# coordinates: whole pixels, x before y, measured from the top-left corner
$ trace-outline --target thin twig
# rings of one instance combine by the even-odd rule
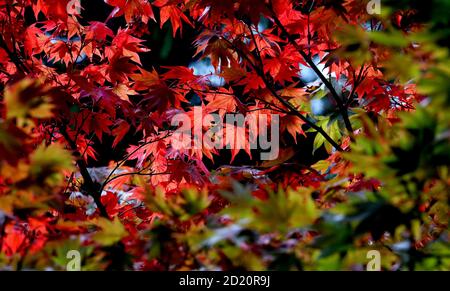
[[[123,159],[116,163],[116,165],[106,178],[102,185],[101,186],[101,191],[103,191],[103,190],[110,181],[110,179],[116,170],[125,163],[128,159],[130,157],[139,150],[143,147],[147,145],[164,139],[170,136],[171,134],[169,131],[165,136],[146,142],[140,145],[135,149],[131,152],[127,154]]]
[[[155,173],[154,172],[144,173],[140,171],[136,172],[130,172],[119,174],[115,176],[108,179],[104,184],[105,186],[114,180],[121,177],[128,176],[132,176],[136,175],[141,176],[150,176],[163,175],[167,175],[172,174],[171,172],[167,172]]]

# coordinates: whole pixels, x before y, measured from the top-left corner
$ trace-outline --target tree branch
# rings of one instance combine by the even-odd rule
[[[288,40],[295,48],[306,62],[313,70],[316,74],[321,80],[330,92],[337,104],[339,110],[342,116],[347,130],[352,140],[354,139],[353,134],[353,129],[349,118],[347,109],[334,87],[331,83],[323,74],[318,68],[311,58],[307,55],[297,43],[293,37],[289,34],[277,16],[272,8],[271,1],[269,1],[269,8],[272,14],[272,17],[275,23],[284,35],[285,34]]]
[[[67,141],[75,157],[77,158],[76,162],[84,181],[84,186],[88,194],[92,196],[100,212],[100,215],[106,218],[110,218],[104,206],[101,202],[101,197],[102,189],[98,183],[94,182],[90,174],[87,169],[87,165],[83,159],[77,148],[76,144],[70,137],[66,129],[64,124],[58,128],[61,134]]]

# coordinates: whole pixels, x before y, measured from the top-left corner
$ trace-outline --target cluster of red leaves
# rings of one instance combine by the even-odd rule
[[[284,166],[284,162],[293,157],[290,138],[294,140],[294,148],[299,136],[312,126],[306,117],[310,112],[301,105],[307,103],[314,84],[302,84],[300,66],[310,66],[313,57],[323,58],[329,74],[343,83],[337,95],[345,97],[344,111],[357,106],[376,113],[410,109],[413,101],[420,98],[411,86],[394,86],[386,81],[377,61],[388,58],[376,44],[370,44],[371,60],[359,65],[339,56],[338,52],[346,48],[332,35],[346,25],[357,25],[371,20],[365,12],[365,2],[357,0],[339,1],[241,0],[160,0],[152,2],[143,0],[105,0],[112,10],[105,22],[85,22],[80,1],[56,0],[0,0],[0,83],[2,87],[18,85],[25,78],[45,83],[45,89],[30,86],[21,89],[25,92],[14,101],[30,109],[24,114],[0,123],[0,136],[8,136],[0,144],[0,165],[9,167],[27,162],[38,144],[60,144],[72,152],[78,170],[65,173],[66,182],[55,189],[54,198],[59,201],[59,207],[51,207],[45,216],[21,215],[13,208],[2,225],[1,251],[7,254],[34,252],[42,248],[47,240],[60,239],[74,233],[89,232],[85,227],[69,227],[56,221],[88,221],[98,216],[119,217],[130,235],[123,240],[128,251],[141,263],[144,257],[143,243],[138,231],[148,229],[159,214],[151,211],[141,202],[146,200],[144,188],[160,187],[168,197],[187,187],[206,188],[215,201],[205,213],[219,211],[224,205],[216,190],[230,188],[229,177],[257,185],[253,194],[264,200],[267,185],[274,189],[280,185],[284,187],[318,186],[324,175],[308,166]],[[282,121],[281,132],[285,152],[291,152],[260,172],[243,168],[234,171],[224,170],[219,182],[211,182],[209,169],[204,165],[205,159],[213,160],[219,153],[216,149],[176,150],[171,147],[169,124],[175,113],[185,112],[194,119],[193,108],[189,106],[189,94],[198,95],[205,113],[279,113]],[[211,84],[208,77],[196,75],[187,67],[143,68],[140,55],[149,52],[143,37],[148,31],[141,28],[157,20],[161,26],[170,21],[174,36],[183,32],[183,26],[191,26],[199,31],[194,43],[197,57],[210,59],[216,75],[224,80],[224,86],[218,87]],[[137,144],[121,145],[127,148],[122,160],[112,162],[101,179],[95,180],[87,170],[90,161],[101,155],[93,147],[94,141],[102,143],[106,135],[114,137],[111,148],[116,149],[127,135],[142,137]],[[375,189],[380,186],[377,181],[354,177],[347,190]],[[8,197],[15,183],[0,175],[0,196]],[[52,104],[51,116],[29,113],[40,106],[37,102]],[[116,30],[109,27],[108,20],[124,17],[126,25]],[[5,119],[11,109],[3,100],[0,106],[1,120]],[[19,117],[33,120],[32,128],[19,123]],[[265,29],[258,28],[258,22],[264,18],[271,24]],[[155,262],[144,261],[146,268],[155,268]],[[231,154],[234,161],[240,149],[234,149]],[[36,100],[41,95],[49,96],[50,100]],[[31,8],[35,17],[25,15]],[[336,152],[329,160],[340,158]],[[140,183],[136,183],[135,177],[143,178]],[[251,155],[250,149],[244,147],[247,154]],[[349,113],[341,113],[344,119]],[[355,132],[346,132],[347,137]]]

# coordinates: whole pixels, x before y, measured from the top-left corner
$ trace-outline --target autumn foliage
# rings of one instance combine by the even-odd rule
[[[450,270],[449,232],[450,160],[450,62],[448,48],[448,1],[435,0],[424,9],[418,1],[381,1],[380,14],[368,14],[368,0],[111,0],[99,1],[61,0],[0,0],[0,270],[39,269],[66,270],[68,250],[80,251],[83,270],[365,270],[369,249],[381,252],[383,270]],[[178,149],[170,142],[175,129],[170,120],[181,112],[196,122],[195,107],[206,113],[279,115],[279,154],[275,160],[259,160],[261,149],[252,149],[244,144],[250,130],[243,128],[236,142],[244,146],[219,149],[209,147]],[[166,65],[150,46],[165,31],[170,42],[188,41],[188,50],[175,52],[197,63],[207,64],[211,70],[204,74],[188,63]],[[94,18],[97,9],[106,10],[106,19]],[[201,130],[206,135],[214,124],[203,123]]]

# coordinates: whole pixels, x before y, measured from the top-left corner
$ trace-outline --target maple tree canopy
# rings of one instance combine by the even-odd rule
[[[368,251],[377,250],[381,255],[380,270],[449,270],[450,116],[449,1],[382,1],[372,8],[373,0],[97,0],[0,0],[0,270],[68,270],[68,252],[79,252],[81,270],[366,270]],[[197,138],[175,147],[180,128],[208,138],[199,143]],[[255,129],[266,121],[267,131]],[[269,159],[260,158],[276,147]],[[243,117],[235,122],[226,121],[230,117]]]

